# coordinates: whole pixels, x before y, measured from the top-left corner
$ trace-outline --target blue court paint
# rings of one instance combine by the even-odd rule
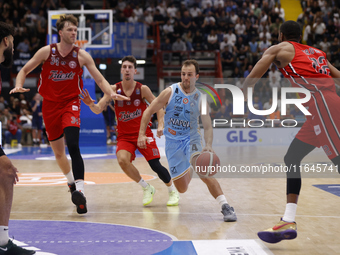
[[[14,236],[16,240],[24,243],[31,247],[35,247],[44,252],[60,255],[72,254],[73,255],[87,255],[140,254],[154,254],[168,249],[173,243],[173,238],[165,233],[159,232],[154,230],[121,225],[79,222],[51,221],[10,220],[9,226],[10,236]],[[167,254],[175,254],[173,253],[164,253]]]
[[[340,197],[340,184],[327,184],[329,185],[325,184],[327,185],[312,185],[318,188],[323,190]]]

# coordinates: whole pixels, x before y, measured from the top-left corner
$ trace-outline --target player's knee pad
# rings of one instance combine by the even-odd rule
[[[155,159],[149,160],[148,162],[153,171],[156,172],[160,179],[165,183],[169,183],[171,181],[171,177],[167,169],[163,166],[161,164],[158,157]]]

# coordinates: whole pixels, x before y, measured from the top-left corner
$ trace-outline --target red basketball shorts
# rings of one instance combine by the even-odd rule
[[[160,154],[155,140],[152,133],[150,134],[152,135],[148,135],[148,139],[149,143],[148,142],[146,143],[147,147],[146,149],[142,149],[137,146],[137,142],[138,138],[136,137],[128,137],[126,136],[118,137],[117,142],[116,152],[117,154],[119,150],[125,150],[131,153],[132,154],[131,158],[131,162],[135,159],[136,155],[135,154],[136,149],[138,149],[143,156],[144,156],[147,161],[157,158],[160,158]]]
[[[296,136],[296,138],[308,144],[318,147],[322,147],[328,157],[332,159],[337,156],[339,156],[340,150],[340,97],[336,93],[329,91],[320,91],[312,94],[311,102],[308,110],[312,115],[307,117],[307,120],[302,127]]]
[[[81,103],[79,98],[74,98],[76,99],[69,100],[65,102],[57,102],[45,100],[43,101],[42,108],[43,119],[45,124],[47,136],[49,141],[55,140],[62,136],[64,132],[64,128],[69,127],[80,127],[80,105]]]

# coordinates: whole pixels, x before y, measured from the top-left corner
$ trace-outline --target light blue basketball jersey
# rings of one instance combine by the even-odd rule
[[[179,83],[176,83],[170,86],[172,92],[170,97],[165,111],[164,122],[165,127],[164,132],[166,139],[176,140],[193,139],[201,139],[200,129],[198,121],[199,121],[200,111],[201,93],[196,89],[192,92],[188,94],[183,91]]]

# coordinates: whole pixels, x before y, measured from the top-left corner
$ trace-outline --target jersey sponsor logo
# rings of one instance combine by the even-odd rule
[[[176,88],[175,93],[178,94],[179,92],[178,93],[178,88]]]
[[[73,51],[72,55],[75,59],[77,56],[77,52],[75,51]]]
[[[321,133],[321,129],[319,125],[315,125],[317,126],[314,126],[314,130],[316,135],[319,135]]]
[[[137,109],[136,111],[130,113],[128,110],[127,112],[123,111],[119,112],[119,119],[117,120],[121,121],[126,122],[139,117],[142,115],[142,111],[141,109]]]
[[[197,92],[194,96],[194,100],[197,100],[199,95],[198,94]]]
[[[140,95],[140,89],[138,87],[136,90],[136,95]]]
[[[181,120],[173,118],[170,118],[170,121],[172,125],[186,127],[190,127],[190,121]]]
[[[176,131],[169,128],[168,127],[168,132],[173,135],[176,135]]]
[[[75,61],[70,61],[69,63],[69,67],[73,69],[76,68],[77,65]]]
[[[72,105],[72,110],[74,111],[78,111],[78,106],[74,105]]]
[[[134,104],[137,108],[139,106],[141,101],[139,99],[135,99],[137,100],[134,100]]]
[[[177,171],[176,167],[171,167],[170,170],[172,174],[176,174],[177,172]]]
[[[187,104],[189,102],[188,98],[184,98],[183,101],[184,104]]]
[[[180,104],[181,102],[182,97],[178,96],[175,97],[175,102],[176,104]]]
[[[117,92],[117,94],[121,94],[121,89],[118,89]]]
[[[55,54],[56,52],[56,48],[54,47],[52,47],[52,54]]]
[[[61,61],[61,65],[66,65],[66,61]]]
[[[178,118],[180,113],[178,112],[174,112],[174,114],[173,114],[176,118],[177,116]]]
[[[176,106],[173,108],[177,111],[183,111],[183,107],[177,106]]]
[[[131,102],[129,101],[126,102],[127,105],[131,105]]]
[[[75,74],[75,72],[65,73],[64,74],[61,70],[60,72],[55,70],[51,70],[53,71],[50,71],[50,75],[48,79],[51,79],[53,81],[59,81],[72,80],[74,78]]]

